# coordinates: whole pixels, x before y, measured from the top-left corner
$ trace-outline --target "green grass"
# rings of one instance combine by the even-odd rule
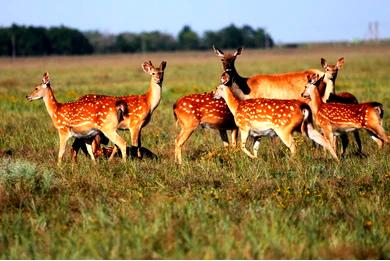
[[[198,129],[186,144],[183,153],[184,165],[174,165],[174,139],[178,131],[175,127],[172,109],[173,103],[182,95],[212,90],[218,83],[222,69],[219,59],[211,52],[206,52],[80,57],[52,57],[16,59],[0,59],[0,259],[84,259],[88,258],[121,259],[183,259],[227,259],[279,258],[366,259],[390,258],[390,145],[380,151],[362,130],[363,151],[368,155],[365,159],[355,156],[356,145],[352,139],[346,158],[338,164],[306,140],[297,135],[299,153],[294,159],[280,142],[273,157],[270,141],[266,139],[261,143],[259,160],[251,160],[239,149],[224,149],[216,131]],[[158,160],[130,160],[124,164],[117,158],[112,164],[101,158],[95,167],[86,156],[80,154],[78,166],[71,166],[68,146],[64,164],[57,169],[58,135],[53,126],[42,101],[27,102],[25,97],[40,80],[44,71],[50,71],[54,91],[59,101],[69,101],[88,93],[119,95],[145,92],[150,78],[142,72],[140,64],[149,59],[157,66],[163,59],[168,61],[164,82],[162,100],[150,123],[143,131],[142,144],[158,155]],[[320,67],[320,58],[324,57],[332,64],[340,55],[346,58],[345,67],[339,73],[336,87],[338,91],[348,91],[354,93],[360,101],[377,101],[383,103],[385,111],[384,128],[390,130],[390,46],[353,46],[351,47],[305,48],[293,50],[254,51],[245,50],[237,60],[236,67],[241,75],[247,76],[262,72],[273,73]],[[129,132],[121,132],[122,136],[129,142]]]

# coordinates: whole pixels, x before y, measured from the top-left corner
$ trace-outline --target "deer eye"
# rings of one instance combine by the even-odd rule
[[[35,90],[38,90],[38,87],[36,87]]]
[[[152,75],[153,75],[157,74],[153,72]]]

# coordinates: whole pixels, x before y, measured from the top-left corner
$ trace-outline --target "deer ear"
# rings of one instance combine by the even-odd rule
[[[144,62],[142,65],[143,70],[147,73],[151,73],[150,72],[153,67],[152,63],[151,62],[151,61],[147,62]]]
[[[159,67],[160,67],[160,70],[164,71],[166,67],[167,62],[166,61],[162,61]]]
[[[327,63],[325,59],[323,58],[321,58],[321,64],[324,69],[326,69],[327,65]]]
[[[242,47],[239,47],[235,52],[233,55],[235,56],[240,55],[243,49]]]
[[[223,51],[221,51],[221,50],[217,48],[213,45],[213,48],[215,52],[218,56],[223,57],[224,55]]]
[[[49,74],[50,73],[46,72],[43,74],[42,83],[46,85],[50,85],[50,81]]]
[[[344,63],[344,57],[342,57],[338,59],[336,66],[339,70],[340,69],[343,67]]]

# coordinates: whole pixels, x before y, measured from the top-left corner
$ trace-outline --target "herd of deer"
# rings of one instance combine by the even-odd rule
[[[241,54],[243,48],[239,48],[233,53],[225,53],[214,47],[214,51],[221,59],[224,71],[220,78],[221,84],[212,92],[200,94],[193,94],[180,98],[173,106],[175,119],[181,130],[175,141],[175,162],[182,164],[181,150],[183,145],[199,126],[218,129],[224,145],[229,146],[227,130],[232,130],[232,144],[236,145],[238,130],[240,130],[241,148],[251,159],[257,157],[261,136],[279,137],[290,150],[293,155],[296,151],[296,146],[292,135],[294,131],[301,132],[330,153],[335,160],[339,161],[336,151],[336,136],[340,135],[342,142],[342,157],[349,143],[347,133],[353,131],[358,147],[358,153],[362,153],[361,143],[358,130],[364,128],[381,149],[385,143],[390,143],[390,138],[382,128],[383,106],[378,102],[359,103],[351,93],[335,93],[335,86],[338,70],[344,65],[344,58],[340,58],[335,65],[330,65],[322,57],[321,64],[325,71],[311,70],[281,74],[262,74],[247,78],[241,77],[236,70],[235,63],[237,56]],[[61,163],[67,142],[70,137],[76,137],[72,146],[72,161],[77,161],[77,153],[81,149],[88,153],[94,162],[96,156],[102,154],[101,144],[107,144],[109,140],[116,145],[110,152],[110,161],[119,148],[123,161],[126,161],[127,151],[126,141],[118,135],[117,130],[131,130],[131,148],[136,157],[142,158],[141,141],[141,129],[149,123],[153,112],[160,103],[164,72],[166,65],[165,61],[155,68],[150,61],[142,64],[143,71],[151,75],[149,89],[145,94],[124,96],[86,95],[73,102],[60,103],[55,99],[48,72],[44,73],[42,83],[36,86],[30,95],[26,96],[29,101],[43,99],[49,114],[59,134],[60,140],[58,163]],[[247,147],[247,141],[250,136],[254,141],[252,152]]]

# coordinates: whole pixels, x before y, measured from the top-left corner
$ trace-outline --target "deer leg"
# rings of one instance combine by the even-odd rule
[[[112,131],[102,131],[105,136],[117,146],[118,146],[121,152],[123,162],[126,162],[126,141],[120,136],[118,134],[115,130],[110,130]],[[111,155],[109,160],[111,160],[116,151],[114,146],[113,152]]]
[[[179,134],[175,140],[175,161],[177,164],[181,164],[182,162],[181,149],[184,144],[189,138],[196,128],[192,128],[190,129],[181,129],[181,130]]]
[[[345,134],[341,134],[340,138],[342,142],[342,150],[341,157],[344,157],[346,150],[347,147],[349,143],[348,135],[344,133]]]
[[[82,139],[76,138],[73,143],[72,146],[71,151],[71,155],[72,161],[73,163],[77,163],[77,156],[80,149],[82,149],[84,153],[86,153],[84,145],[84,140]]]
[[[291,131],[287,131],[275,130],[275,131],[284,144],[290,149],[292,155],[295,155],[296,151],[296,147],[293,136],[292,137]]]
[[[86,147],[89,155],[90,155],[91,159],[92,160],[95,165],[96,163],[92,147],[92,145],[88,143],[86,143]]]
[[[358,148],[358,154],[363,155],[364,155],[362,151],[362,146],[360,137],[359,132],[360,131],[356,130],[353,132]]]
[[[241,149],[251,158],[256,158],[256,155],[252,154],[251,152],[247,150],[246,146],[246,142],[249,135],[249,131],[245,130],[240,130],[241,134]]]
[[[322,146],[323,146],[324,149],[328,150],[336,161],[339,161],[336,153],[333,149],[328,139],[322,135],[310,124],[308,124],[307,127],[307,133],[309,138],[314,142]],[[325,136],[325,131],[324,134]]]
[[[141,127],[137,125],[138,126],[135,126],[130,129],[131,133],[131,153],[133,156],[133,152],[136,152],[137,157],[141,157],[139,155],[139,143],[140,139],[139,134],[140,136],[140,131]]]
[[[260,141],[261,137],[256,137],[254,138],[255,140],[253,147],[253,152],[256,158],[257,156],[258,158],[258,150],[260,145]]]
[[[228,131],[224,130],[219,129],[220,136],[223,142],[224,147],[225,147],[229,146],[229,142],[227,134],[227,132]]]
[[[71,137],[70,132],[67,131],[63,132],[60,131],[59,134],[60,142],[59,147],[58,160],[57,164],[60,165],[62,161],[66,146],[66,144],[69,138]]]
[[[237,144],[238,129],[233,129],[231,133],[232,146],[234,146],[234,148]]]

